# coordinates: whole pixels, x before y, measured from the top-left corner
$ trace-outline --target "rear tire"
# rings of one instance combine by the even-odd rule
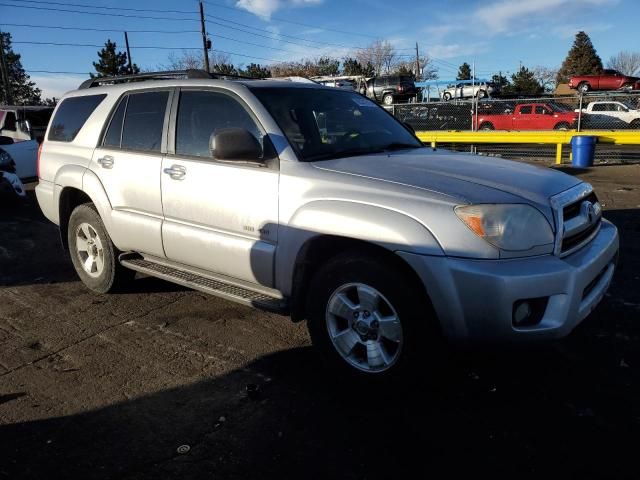
[[[487,96],[486,92],[483,90],[479,90],[477,94],[477,98],[480,99],[481,99]]]
[[[486,122],[480,125],[480,130],[483,131],[490,131],[495,130],[495,129],[492,123],[488,122]]]
[[[307,303],[308,329],[313,343],[323,356],[328,366],[338,374],[367,379],[384,379],[394,377],[410,369],[412,365],[419,364],[422,370],[431,366],[428,357],[442,350],[442,337],[437,327],[430,303],[424,294],[398,266],[390,261],[382,261],[354,250],[337,256],[330,260],[317,271],[311,281]]]
[[[560,122],[554,126],[554,130],[568,130],[570,129],[570,125],[566,122]]]
[[[634,119],[629,124],[631,129],[640,129],[640,119]]]
[[[590,84],[586,82],[583,82],[579,84],[577,89],[580,93],[584,94],[588,93],[591,89],[591,88]]]
[[[443,100],[446,101],[450,101],[452,97],[450,93],[449,92],[445,92],[443,95]]]
[[[384,105],[392,105],[393,103],[393,95],[389,94],[385,94],[383,97],[382,101]]]
[[[67,234],[69,252],[75,269],[82,282],[91,290],[97,293],[106,293],[120,289],[135,277],[135,272],[125,268],[120,265],[117,258],[119,252],[113,244],[93,203],[81,204],[73,210],[69,219]]]

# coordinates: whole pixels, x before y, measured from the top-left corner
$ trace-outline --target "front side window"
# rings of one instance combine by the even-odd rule
[[[121,148],[126,149],[156,152],[160,152],[161,148],[163,127],[169,91],[155,91],[153,92],[133,93],[129,95],[122,131]]]
[[[62,101],[53,118],[48,136],[48,140],[54,141],[69,142],[73,141],[89,117],[106,96],[106,94],[91,95],[68,98]]]
[[[176,154],[211,158],[209,146],[211,135],[220,129],[231,128],[243,128],[251,132],[261,144],[263,134],[245,108],[235,99],[227,94],[209,91],[188,91],[181,91],[177,116],[176,139]]]
[[[312,161],[381,152],[385,150],[422,147],[421,143],[400,123],[374,102],[356,93],[343,90],[330,90],[306,88],[249,87],[273,117],[302,161]]]
[[[532,107],[530,106],[523,106],[522,108],[521,106],[520,113],[523,114],[531,114],[532,112]]]

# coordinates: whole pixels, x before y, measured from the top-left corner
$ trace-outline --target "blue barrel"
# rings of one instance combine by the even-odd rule
[[[572,166],[584,168],[593,166],[595,154],[595,145],[597,141],[597,137],[591,136],[573,136],[571,140],[572,154]]]

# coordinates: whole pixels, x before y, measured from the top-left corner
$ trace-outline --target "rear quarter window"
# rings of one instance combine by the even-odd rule
[[[47,138],[51,141],[69,142],[73,141],[89,117],[106,96],[106,94],[101,94],[67,98],[63,100],[51,122],[51,127]]]

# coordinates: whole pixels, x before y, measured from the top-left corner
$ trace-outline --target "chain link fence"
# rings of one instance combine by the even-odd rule
[[[387,107],[398,119],[410,125],[417,131],[439,131],[456,130],[465,131],[488,130],[531,130],[538,131],[561,130],[637,131],[640,136],[640,92],[606,92],[582,95],[524,98],[490,98],[418,103],[397,104]],[[557,146],[537,144],[452,144],[438,143],[438,147],[452,150],[510,159],[536,161],[547,164],[555,160]],[[597,144],[595,161],[602,164],[612,163],[640,162],[640,145],[629,145]],[[563,161],[569,162],[570,147],[566,146]]]
[[[597,130],[640,130],[640,92],[608,92],[599,94],[509,99],[501,99],[489,98],[420,103],[396,104],[388,107],[398,119],[410,125],[417,131],[452,130],[552,130],[556,129]]]

